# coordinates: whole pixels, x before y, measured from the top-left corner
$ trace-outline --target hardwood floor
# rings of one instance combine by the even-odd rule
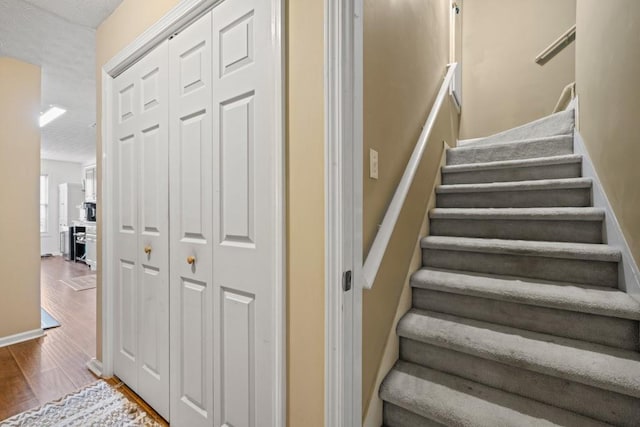
[[[130,389],[116,377],[106,380],[108,384],[115,388],[128,398],[131,401],[135,403],[145,411],[152,418],[159,424],[162,426],[169,426],[169,423],[165,420],[158,414],[144,401],[135,393]]]
[[[75,291],[59,280],[91,274],[87,266],[83,264],[64,261],[61,257],[42,258],[41,267],[41,304],[62,326],[47,330],[44,337],[22,343],[0,348],[0,420],[60,398],[98,380],[86,367],[87,362],[95,356],[96,342],[96,289]],[[139,404],[143,402],[125,386],[119,386],[120,382],[116,379],[110,379],[108,383],[119,388],[128,398]],[[147,404],[141,406],[154,418],[165,423]]]
[[[95,289],[76,292],[58,280],[90,274],[88,267],[82,264],[66,262],[60,257],[42,258],[41,269],[41,304],[62,326],[47,330],[45,337],[5,347],[0,349],[0,420],[59,398],[93,382],[98,379],[86,368],[86,363],[95,355],[96,325],[95,317],[96,295]]]

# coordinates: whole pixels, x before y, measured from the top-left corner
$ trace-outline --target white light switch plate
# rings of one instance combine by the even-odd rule
[[[372,149],[370,149],[370,178],[374,179],[378,179],[378,152]]]

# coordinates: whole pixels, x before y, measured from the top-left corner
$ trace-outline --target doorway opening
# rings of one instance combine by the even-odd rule
[[[96,198],[96,104],[95,35],[97,26],[119,5],[120,1],[110,1],[108,6],[97,8],[87,5],[73,5],[69,2],[26,2],[18,0],[4,0],[2,22],[0,26],[1,55],[33,68],[34,76],[29,81],[35,107],[30,115],[20,116],[35,129],[40,128],[40,158],[21,156],[14,150],[12,160],[29,171],[28,182],[5,182],[4,186],[20,186],[20,199],[5,202],[14,204],[13,209],[29,210],[28,221],[14,225],[22,230],[27,228],[34,238],[18,257],[28,258],[29,270],[15,275],[34,275],[11,286],[29,288],[34,297],[29,307],[30,321],[36,329],[4,338],[0,352],[0,420],[63,397],[98,379],[86,366],[96,355],[96,280],[97,273]],[[34,321],[39,313],[42,323],[36,325]],[[25,141],[17,140],[10,143],[26,145]],[[30,228],[38,226],[39,233]]]

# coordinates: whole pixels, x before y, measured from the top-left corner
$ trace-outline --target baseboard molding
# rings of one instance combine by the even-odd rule
[[[44,336],[44,332],[42,328],[32,330],[12,335],[0,338],[0,347],[3,347],[37,338]]]
[[[620,249],[622,253],[622,261],[619,265],[618,274],[618,287],[640,302],[640,272],[619,224],[589,155],[583,140],[578,130],[574,130],[574,153],[582,155],[583,159],[582,168],[583,176],[592,179],[593,183],[592,192],[592,199],[594,207],[598,207],[605,210],[604,234],[605,242]]]
[[[103,369],[102,362],[96,359],[97,358],[92,358],[86,365],[89,370],[95,375],[100,378],[104,377],[103,376]]]

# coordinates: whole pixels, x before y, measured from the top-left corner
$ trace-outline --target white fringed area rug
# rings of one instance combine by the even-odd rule
[[[150,427],[156,427],[160,426],[140,407],[126,398],[123,394],[111,387],[105,381],[99,381],[86,387],[59,400],[48,403],[39,408],[27,411],[0,422],[0,427],[63,427],[90,426],[101,427],[112,426],[135,427],[139,426]]]

